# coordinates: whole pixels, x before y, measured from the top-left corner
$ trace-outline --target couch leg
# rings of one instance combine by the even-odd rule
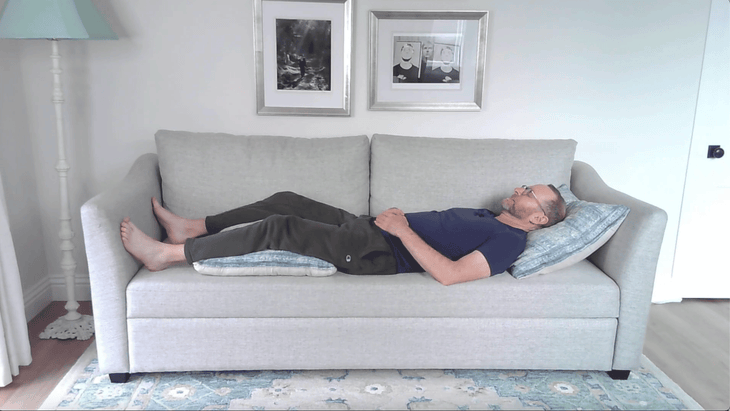
[[[126,383],[130,378],[130,373],[110,373],[109,376],[112,383]]]
[[[627,380],[629,377],[631,371],[629,370],[614,370],[610,371],[607,371],[607,374],[614,380]]]

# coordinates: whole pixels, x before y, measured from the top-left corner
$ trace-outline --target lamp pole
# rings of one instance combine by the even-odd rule
[[[77,320],[82,317],[77,311],[79,305],[75,298],[75,270],[77,266],[73,254],[74,246],[72,240],[74,236],[71,224],[70,208],[68,190],[68,172],[70,167],[66,160],[66,154],[63,124],[63,117],[62,106],[64,101],[61,83],[60,57],[57,39],[51,39],[52,47],[52,53],[51,57],[53,64],[51,71],[53,75],[53,95],[52,100],[55,107],[58,150],[58,162],[56,166],[60,182],[60,224],[59,237],[62,241],[60,246],[62,253],[61,266],[65,276],[68,301],[65,307],[68,312],[64,318],[71,321]]]
[[[72,241],[74,234],[71,225],[71,220],[68,190],[68,173],[70,167],[66,159],[66,151],[64,133],[64,123],[62,106],[64,102],[61,80],[60,56],[58,47],[59,39],[51,39],[52,49],[51,57],[52,61],[53,87],[52,101],[55,107],[58,154],[58,161],[56,168],[59,176],[60,190],[60,227],[59,231],[60,247],[62,253],[61,266],[64,273],[67,296],[65,307],[68,313],[51,324],[40,334],[40,338],[45,339],[54,338],[88,340],[94,333],[93,317],[87,315],[83,317],[77,310],[79,305],[75,297],[75,272],[77,265],[73,255],[74,246]]]

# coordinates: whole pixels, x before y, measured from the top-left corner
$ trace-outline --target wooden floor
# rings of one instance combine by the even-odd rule
[[[74,340],[40,339],[39,336],[48,325],[67,312],[64,307],[65,302],[53,302],[28,323],[31,347],[32,363],[26,367],[20,367],[20,374],[13,378],[13,382],[7,386],[0,389],[0,410],[35,410],[40,406],[53,389],[93,341],[94,337],[84,341]],[[91,302],[79,302],[80,306],[77,312],[87,315],[92,315]]]
[[[685,299],[681,303],[657,304],[652,305],[643,353],[686,392],[707,410],[727,410],[730,406],[730,300],[705,300]]]
[[[730,406],[730,300],[685,300],[682,302],[652,306],[644,353],[654,363],[707,410],[727,410]],[[9,386],[0,389],[0,410],[27,409],[37,409],[70,368],[91,343],[93,338],[86,341],[40,340],[38,336],[46,326],[65,313],[62,302],[54,302],[29,323],[33,363],[27,367],[21,367],[21,372]],[[90,302],[82,302],[79,313],[92,315]]]

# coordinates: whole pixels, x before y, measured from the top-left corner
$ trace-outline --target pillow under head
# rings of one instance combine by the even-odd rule
[[[553,226],[528,233],[526,246],[523,252],[508,270],[516,279],[521,279],[536,275],[549,273],[572,265],[586,258],[607,242],[615,233],[630,211],[627,206],[596,203],[579,200],[569,189],[567,185],[563,183],[558,189],[566,202],[566,218],[561,222]]]

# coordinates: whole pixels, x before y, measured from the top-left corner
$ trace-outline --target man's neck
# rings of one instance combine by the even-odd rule
[[[529,223],[525,223],[524,221],[519,219],[508,213],[503,212],[498,215],[494,218],[504,224],[521,230],[527,232],[533,231],[535,229],[533,225]]]

